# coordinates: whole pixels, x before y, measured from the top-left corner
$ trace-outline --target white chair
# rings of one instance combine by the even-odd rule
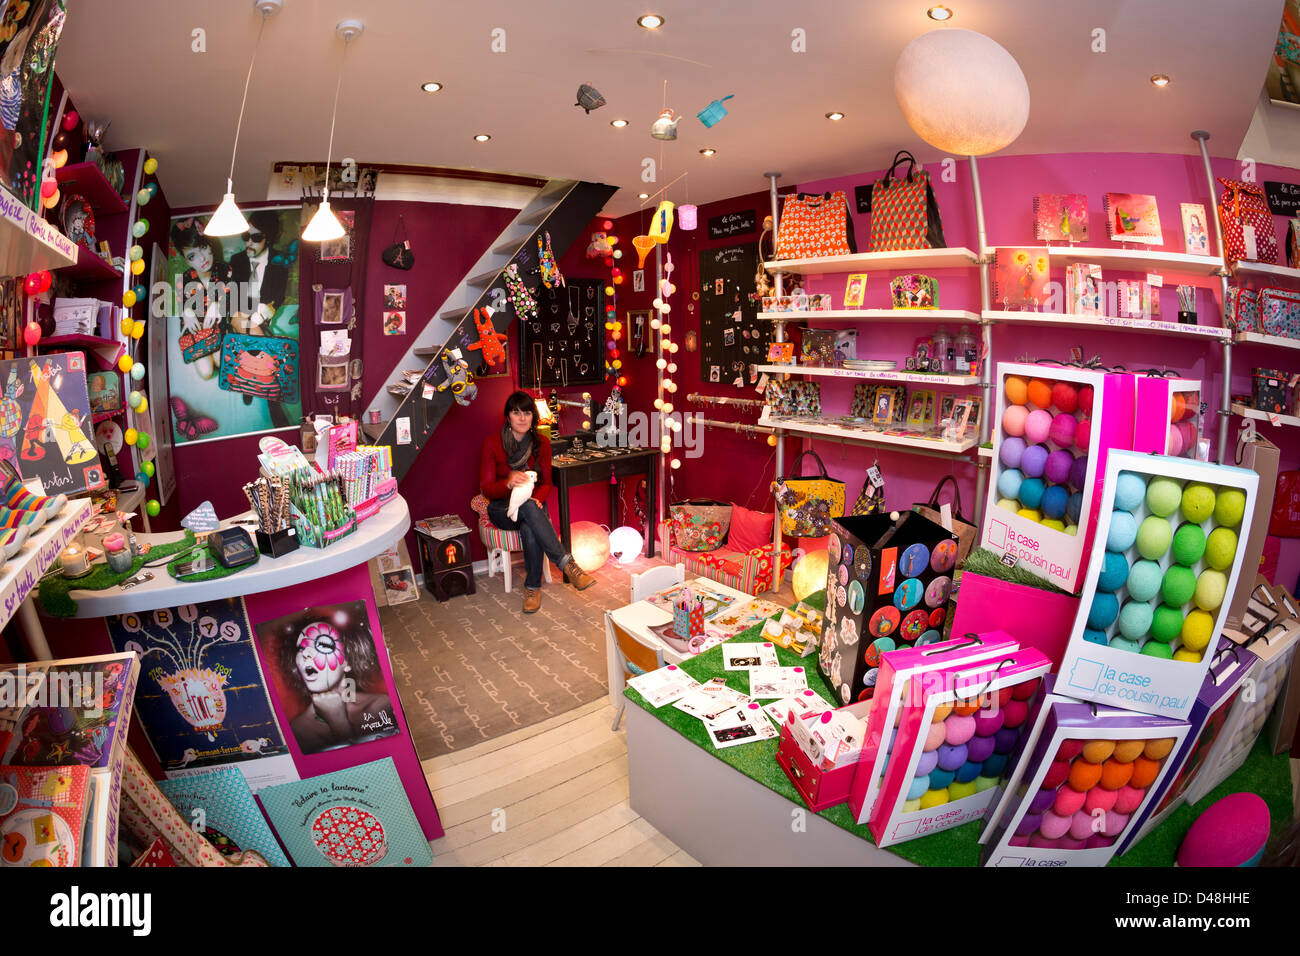
[[[667,565],[659,566],[638,574],[631,574],[631,604],[642,600],[659,591],[683,582],[685,578],[685,563],[679,563],[674,566]]]
[[[663,667],[665,663],[662,650],[645,644],[633,633],[614,623],[606,611],[605,619],[618,667],[623,676],[624,683],[631,678]],[[625,709],[626,698],[619,693],[616,716],[611,729],[617,731]],[[674,570],[667,566],[656,570]],[[684,574],[684,568],[679,564],[678,570]]]

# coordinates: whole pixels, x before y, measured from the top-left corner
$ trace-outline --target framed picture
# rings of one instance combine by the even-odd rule
[[[418,600],[420,595],[416,583],[412,567],[407,565],[390,572],[384,572],[383,577],[386,599],[389,606]]]
[[[1180,207],[1183,233],[1186,253],[1196,255],[1209,255],[1208,234],[1206,227],[1206,213],[1204,205],[1198,204],[1182,203]]]
[[[850,274],[847,278],[844,302],[844,308],[860,308],[863,304],[867,278],[867,274]]]
[[[351,210],[340,210],[335,212],[345,231],[344,235],[338,239],[324,242],[320,244],[319,257],[320,261],[350,261],[352,257],[352,251],[355,228],[355,212]]]
[[[403,284],[392,285],[384,284],[384,301],[383,306],[385,310],[399,310],[403,311],[407,309],[407,286]]]
[[[320,289],[316,293],[317,324],[323,326],[340,326],[348,324],[352,316],[352,294],[350,289]]]
[[[349,361],[345,358],[328,359],[322,356],[319,361],[317,368],[317,391],[346,391],[350,385],[349,374]]]
[[[386,336],[399,335],[406,335],[406,313],[403,311],[385,311],[383,314],[383,333]]]
[[[641,292],[645,291],[645,272],[643,269],[633,270],[633,292]]]
[[[649,342],[646,337],[652,315],[652,310],[629,310],[626,314],[626,318],[624,324],[627,337],[627,349],[634,349],[638,338],[648,346]]]
[[[720,382],[720,377],[721,371],[720,366],[715,365],[710,367],[709,380],[712,383],[716,383]]]

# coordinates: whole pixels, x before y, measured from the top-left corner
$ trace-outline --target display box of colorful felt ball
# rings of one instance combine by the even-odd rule
[[[776,759],[808,807],[816,813],[847,801],[858,765],[862,741],[865,737],[865,718],[870,704],[865,702],[837,710],[800,715],[790,711],[782,725]],[[825,726],[849,729],[848,733],[835,733],[831,739],[825,734]],[[842,756],[827,754],[827,744],[843,752]],[[854,740],[853,729],[857,729],[858,739]]]
[[[1003,631],[992,631],[889,652],[883,654],[867,721],[866,738],[849,798],[850,809],[857,823],[863,825],[869,822],[881,784],[895,749],[899,725],[912,680],[924,674],[950,667],[972,665],[1016,651],[1019,647],[1017,641]]]
[[[1202,383],[1198,380],[1172,379],[1138,374],[1136,381],[1134,436],[1132,447],[1135,451],[1189,458],[1198,458],[1198,444],[1201,434],[1200,396]]]
[[[1113,856],[1153,798],[1169,768],[1171,754],[1183,743],[1189,727],[1185,721],[1067,700],[1054,695],[1045,701],[1025,739],[1034,741],[1015,764],[1006,785],[1006,791],[980,840],[987,845],[981,860],[988,866],[1102,866]]]
[[[1235,592],[1244,549],[1238,539],[1243,518],[1253,514],[1259,475],[1245,469],[1169,457],[1114,451],[1107,461],[1097,531],[1076,621],[1060,669],[1059,691],[1078,698],[1181,719],[1189,714],[1210,663],[1205,649],[1214,647],[1227,619],[1228,596]]]
[[[1185,739],[1172,755],[1169,771],[1161,785],[1155,789],[1152,802],[1119,848],[1124,852],[1162,822],[1183,803],[1229,723],[1229,714],[1257,660],[1249,651],[1241,650],[1226,637],[1221,637],[1210,667],[1188,719],[1189,729]]]
[[[981,535],[983,546],[997,552],[1014,554],[1024,568],[1074,594],[1080,587],[1093,531],[1099,480],[1110,448],[1131,448],[1133,430],[1134,376],[1052,366],[999,363],[997,370],[998,400],[993,437],[994,477],[990,482]]]
[[[985,818],[997,794],[996,786],[1008,767],[1009,756],[1027,727],[1030,704],[1052,662],[1037,649],[1023,648],[977,664],[952,666],[912,678],[904,701],[894,751],[868,825],[880,848]]]
[[[922,515],[910,512],[833,518],[828,544],[827,596],[818,656],[819,669],[843,704],[871,699],[883,653],[902,647],[938,642],[950,611],[950,594],[958,550],[958,535]]]

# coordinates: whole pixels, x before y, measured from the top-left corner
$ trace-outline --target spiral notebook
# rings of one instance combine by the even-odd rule
[[[1030,308],[1045,305],[1047,301],[1047,285],[1049,274],[1050,252],[1048,247],[997,247],[995,253],[993,298],[996,304],[1003,308]]]
[[[1109,238],[1114,241],[1138,242],[1159,246],[1163,242],[1156,199],[1153,195],[1137,194],[1106,193],[1104,197],[1104,206],[1107,218]]]
[[[1034,198],[1035,228],[1035,240],[1040,241],[1059,241],[1086,242],[1089,236],[1087,197],[1083,194],[1037,194]]]

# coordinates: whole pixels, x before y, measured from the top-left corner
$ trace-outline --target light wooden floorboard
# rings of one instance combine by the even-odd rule
[[[659,863],[658,866],[699,866],[703,865],[688,855],[686,851],[678,849],[676,853]]]
[[[666,859],[678,850],[669,838],[655,830],[653,835],[625,853],[609,861],[608,866],[631,867],[654,866]]]
[[[603,697],[571,711],[555,716],[536,724],[523,728],[463,750],[458,750],[422,761],[421,765],[426,774],[435,769],[463,763],[480,758],[487,754],[503,749],[585,717],[591,712],[607,707],[607,700]]]

